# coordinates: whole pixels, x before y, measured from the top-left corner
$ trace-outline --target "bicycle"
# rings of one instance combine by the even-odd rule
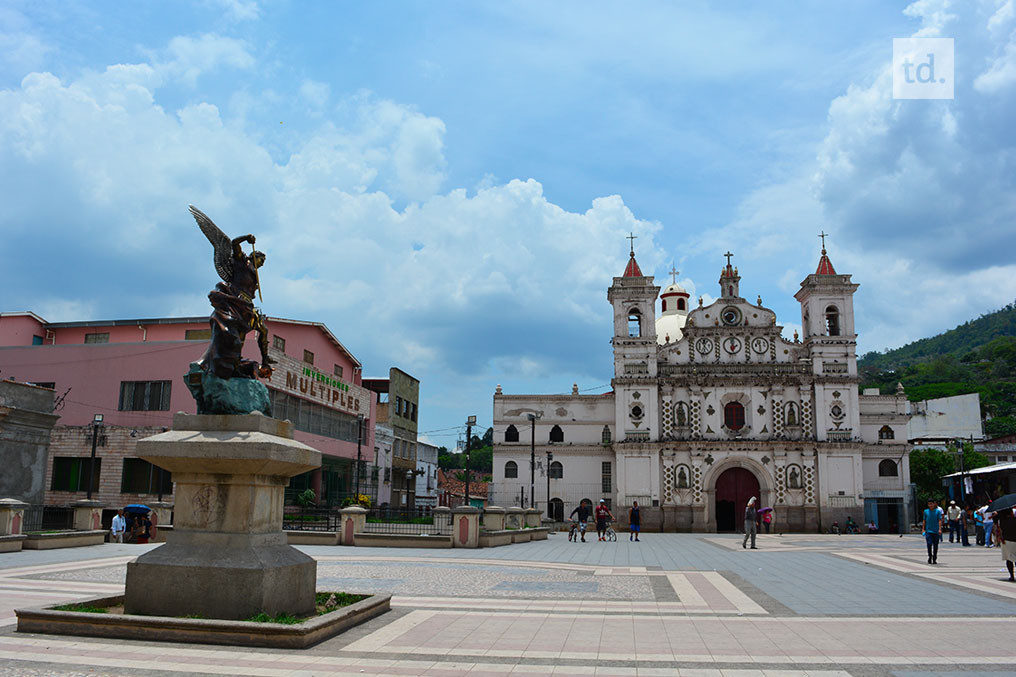
[[[605,532],[605,537],[607,541],[616,542],[617,540],[617,534],[612,525],[612,521],[608,521]]]
[[[580,536],[584,537],[586,529],[586,522],[580,522],[577,520],[572,520],[568,536],[568,540],[571,542],[577,542]]]

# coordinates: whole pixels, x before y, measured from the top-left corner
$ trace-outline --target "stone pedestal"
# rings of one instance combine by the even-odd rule
[[[4,498],[0,500],[0,536],[9,536],[22,534],[24,511],[28,504],[13,498]]]
[[[527,508],[525,515],[525,526],[529,528],[535,528],[541,526],[540,522],[542,513],[538,508]]]
[[[80,531],[88,531],[101,529],[101,516],[103,503],[96,500],[80,500],[73,503],[73,529]]]
[[[488,531],[499,531],[504,530],[506,510],[502,507],[496,506],[489,506],[484,508],[483,515],[483,527]]]
[[[471,506],[460,506],[451,510],[453,547],[460,548],[479,548],[479,509]]]
[[[158,537],[158,530],[164,527],[168,527],[172,525],[172,521],[171,517],[174,507],[173,503],[155,501],[146,503],[152,510],[152,542],[156,541]]]
[[[128,563],[124,611],[129,614],[171,616],[200,615],[207,618],[243,620],[259,613],[309,615],[314,611],[316,561],[288,545],[282,526],[284,490],[291,477],[320,466],[320,452],[292,439],[292,424],[260,415],[190,415],[177,413],[172,430],[140,441],[137,446],[138,456],[174,474],[175,491],[174,527],[165,544]]]
[[[525,508],[514,506],[507,508],[506,513],[505,527],[509,529],[520,529],[525,527]]]
[[[366,520],[367,510],[361,506],[350,506],[340,510],[341,518],[341,530],[338,541],[342,545],[346,545],[351,546],[355,545],[355,534],[364,532]]]

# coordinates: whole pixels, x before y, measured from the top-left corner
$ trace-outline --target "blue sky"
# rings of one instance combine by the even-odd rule
[[[230,234],[252,231],[269,256],[262,280],[267,314],[325,322],[376,376],[396,364],[422,379],[421,431],[449,428],[473,414],[489,425],[493,389],[499,382],[508,393],[600,391],[610,381],[608,285],[625,267],[628,231],[634,231],[641,269],[663,283],[673,263],[689,292],[712,299],[724,251],[731,250],[742,275],[741,294],[776,309],[789,337],[801,317],[792,292],[816,263],[823,228],[834,265],[862,285],[855,299],[860,352],[895,347],[1000,307],[1016,298],[1016,166],[1016,11],[1011,0],[887,2],[726,3],[312,2],[227,0],[169,3],[39,3],[0,2],[0,224],[6,264],[0,269],[1,310],[32,310],[52,321],[205,314],[213,276],[209,248],[185,210],[194,202]],[[893,101],[889,71],[893,37],[953,37],[956,43],[956,96],[948,101]],[[434,433],[435,443],[452,444],[455,437]]]

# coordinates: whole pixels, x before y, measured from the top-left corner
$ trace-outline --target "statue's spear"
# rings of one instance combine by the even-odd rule
[[[252,254],[251,256],[253,264],[258,295],[259,301],[263,303],[259,278],[258,266],[256,261],[254,245],[252,243]]]

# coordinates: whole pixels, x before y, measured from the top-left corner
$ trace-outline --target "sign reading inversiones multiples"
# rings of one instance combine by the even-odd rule
[[[278,361],[270,380],[272,386],[294,395],[317,402],[327,407],[355,415],[362,414],[367,418],[370,414],[370,399],[372,392],[359,386],[346,383],[334,377],[329,376],[305,364],[283,355],[278,355],[273,351],[272,357]]]

